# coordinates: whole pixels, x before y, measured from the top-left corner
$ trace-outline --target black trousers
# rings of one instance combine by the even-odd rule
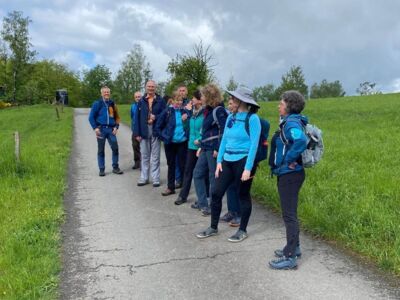
[[[164,144],[165,153],[167,161],[168,169],[168,183],[167,185],[169,190],[174,191],[175,189],[175,172],[176,164],[178,164],[181,173],[182,175],[185,167],[187,145],[187,141],[180,143],[174,143]],[[177,162],[177,157],[179,159]],[[183,179],[184,181],[184,176]]]
[[[278,191],[280,198],[282,212],[282,216],[285,224],[286,230],[286,245],[283,250],[284,255],[287,257],[295,257],[295,249],[299,244],[299,224],[297,215],[298,199],[298,195],[302,185],[305,179],[305,174],[304,170],[299,172],[295,172],[279,176],[277,180]]]
[[[195,167],[198,158],[197,158],[196,154],[197,150],[188,149],[187,152],[185,166],[183,177],[182,186],[182,188],[179,194],[181,198],[186,200],[190,191],[192,179],[193,177],[193,171]]]
[[[222,198],[229,186],[234,183],[237,188],[237,192],[240,200],[241,217],[240,230],[246,231],[252,209],[252,205],[250,191],[253,180],[252,178],[246,181],[241,181],[241,177],[245,166],[247,157],[245,157],[240,160],[234,162],[222,161],[222,168],[223,170],[216,179],[214,191],[212,191],[211,210],[211,228],[217,229],[222,207]],[[251,172],[251,176],[254,176],[257,166],[254,166]]]
[[[136,140],[135,136],[132,133],[132,144],[133,154],[135,165],[139,165],[140,166],[141,155],[140,150],[140,142]]]

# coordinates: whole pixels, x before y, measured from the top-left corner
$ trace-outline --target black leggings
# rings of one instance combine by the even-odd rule
[[[287,243],[283,250],[284,255],[287,257],[295,257],[295,249],[299,244],[299,224],[297,216],[298,199],[298,195],[301,187],[305,179],[305,173],[303,169],[299,172],[295,172],[279,176],[277,182],[281,205],[282,212],[282,216],[285,224],[286,230],[286,235]]]
[[[240,230],[246,231],[252,209],[252,205],[250,191],[253,179],[252,178],[246,181],[241,181],[242,174],[246,163],[247,157],[245,157],[237,161],[232,162],[226,161],[222,162],[222,171],[216,179],[215,188],[212,192],[211,209],[211,228],[217,229],[222,207],[222,199],[228,187],[233,183],[235,184],[240,201],[241,217]],[[251,172],[251,177],[253,177],[256,171],[257,166],[254,166]]]

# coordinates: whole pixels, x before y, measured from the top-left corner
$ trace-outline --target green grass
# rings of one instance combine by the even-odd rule
[[[306,180],[300,194],[299,215],[303,228],[315,235],[340,244],[374,261],[384,270],[400,275],[400,132],[400,117],[398,111],[400,104],[400,94],[370,96],[315,100],[308,101],[304,113],[315,124],[323,130],[325,147],[323,160],[315,167],[306,171]],[[254,196],[261,202],[276,211],[281,211],[276,186],[276,177],[271,179],[267,162],[263,162],[258,171],[252,191]],[[264,103],[259,113],[271,122],[271,137],[278,125],[278,102]],[[121,105],[120,109],[123,122],[130,123],[129,105]]]
[[[66,179],[66,170],[72,137],[72,109],[65,108],[60,121],[57,121],[54,107],[41,105],[30,107],[25,107],[0,110],[0,252],[0,298],[9,299],[53,299],[57,297],[57,290],[61,265],[60,254],[61,245],[60,226],[63,221],[63,206],[62,202]],[[16,166],[14,156],[14,131],[19,131],[21,138],[21,165]]]
[[[303,113],[315,124],[323,130],[325,149],[323,160],[315,167],[306,171],[306,180],[300,194],[299,215],[303,228],[320,237],[334,241],[374,261],[383,269],[400,275],[400,159],[398,158],[400,147],[399,115],[397,111],[400,106],[400,94],[359,97],[349,97],[337,99],[309,100]],[[276,188],[276,178],[269,179],[269,168],[264,161],[256,177],[253,193],[263,203],[274,209],[279,210],[279,200]],[[271,121],[271,134],[277,127],[277,103],[268,103],[263,106],[262,114]]]

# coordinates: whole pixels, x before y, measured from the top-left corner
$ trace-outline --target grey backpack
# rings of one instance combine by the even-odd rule
[[[301,121],[297,121],[301,124],[307,139],[307,148],[301,153],[302,163],[303,167],[308,168],[315,166],[321,159],[324,151],[324,147],[322,135],[322,131],[316,126],[311,124],[304,125]],[[281,132],[281,137],[284,144],[289,144],[284,134],[284,129]]]

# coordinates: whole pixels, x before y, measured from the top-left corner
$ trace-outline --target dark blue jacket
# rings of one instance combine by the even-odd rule
[[[91,109],[89,116],[89,121],[93,129],[107,126],[112,127],[119,127],[120,120],[117,108],[114,102],[110,98],[108,101],[104,101],[102,97],[93,103]]]
[[[172,107],[167,107],[159,116],[157,119],[156,124],[154,128],[155,136],[157,136],[166,144],[171,143],[173,138],[176,125],[176,120],[175,109]],[[189,117],[183,124],[184,129],[186,138],[187,140],[189,133],[189,127],[188,125]],[[181,115],[188,112],[184,109],[180,109]]]
[[[148,137],[148,117],[150,113],[149,108],[149,104],[147,98],[146,99],[147,93],[139,100],[137,110],[135,116],[134,126],[133,133],[135,136],[139,136],[145,139],[149,138]],[[162,97],[156,94],[155,98],[152,104],[151,113],[155,115],[156,118],[153,125],[156,123],[159,116],[166,108],[166,104]]]
[[[213,112],[212,114],[213,108],[207,105],[203,112],[204,116],[202,131],[201,149],[208,150],[213,150],[218,151],[220,142],[224,131],[226,121],[228,115],[224,107],[223,103],[222,103],[213,109],[217,109],[216,115],[218,122],[215,122],[213,116]]]
[[[307,125],[308,121],[307,117],[296,114],[291,114],[283,119],[280,124],[280,130],[282,133],[278,132],[275,134],[271,142],[270,165],[273,174],[280,176],[289,173],[302,171],[303,167],[301,164],[301,155],[307,146],[307,138],[302,127]],[[294,169],[288,167],[292,162],[297,162],[297,163]],[[287,143],[282,139],[286,139]]]

